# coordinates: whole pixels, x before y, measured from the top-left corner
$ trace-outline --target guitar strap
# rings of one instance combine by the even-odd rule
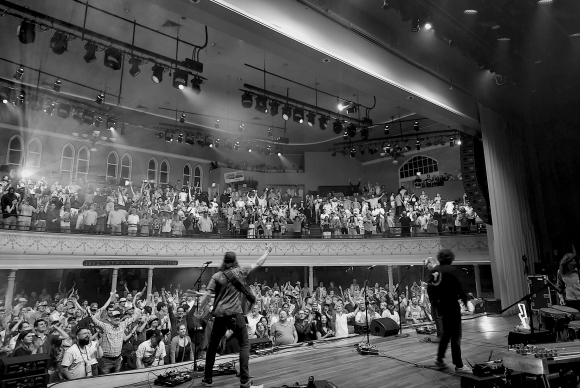
[[[249,303],[252,305],[254,304],[256,300],[254,295],[247,289],[247,286],[243,285],[239,279],[233,274],[231,270],[226,270],[222,272],[226,278],[236,289],[238,291],[244,295]],[[212,312],[212,316],[215,311],[220,300],[222,299],[225,292],[225,286],[220,284],[220,289],[218,295],[215,300]]]

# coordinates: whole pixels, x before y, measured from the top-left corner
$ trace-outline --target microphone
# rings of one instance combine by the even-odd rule
[[[208,265],[212,263],[212,261],[208,261],[204,263],[204,265]]]
[[[367,270],[374,269],[372,268],[376,267],[376,265],[372,265],[369,267],[367,267]]]

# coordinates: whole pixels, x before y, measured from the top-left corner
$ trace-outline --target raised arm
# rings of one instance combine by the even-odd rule
[[[266,250],[262,256],[253,264],[252,263],[251,269],[252,271],[262,266],[265,262],[273,247],[271,243],[267,245]]]

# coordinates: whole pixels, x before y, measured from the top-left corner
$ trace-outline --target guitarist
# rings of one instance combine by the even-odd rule
[[[220,342],[227,330],[231,330],[238,340],[240,349],[240,388],[249,388],[251,384],[249,372],[249,363],[250,347],[245,314],[251,309],[251,305],[255,302],[255,298],[250,289],[246,284],[246,279],[250,272],[263,265],[272,249],[272,244],[268,244],[265,252],[252,266],[240,266],[234,252],[226,252],[223,262],[218,272],[213,275],[207,287],[208,294],[204,296],[200,304],[204,306],[210,301],[212,292],[216,296],[213,305],[213,315],[215,319],[206,355],[205,375],[201,382],[203,386],[212,387],[212,374],[217,350]]]

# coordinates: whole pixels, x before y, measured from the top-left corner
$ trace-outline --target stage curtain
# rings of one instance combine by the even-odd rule
[[[508,119],[480,104],[480,116],[487,174],[493,229],[492,240],[494,265],[497,271],[499,285],[494,283],[494,288],[499,287],[499,294],[503,309],[522,297],[528,292],[522,257],[524,254],[528,259],[528,266],[532,271],[533,263],[539,259],[536,239],[530,211],[528,180],[529,175],[525,144],[521,142],[525,137],[525,126],[520,122]],[[507,313],[515,313],[517,309],[512,308]],[[497,297],[498,290],[494,290]]]

